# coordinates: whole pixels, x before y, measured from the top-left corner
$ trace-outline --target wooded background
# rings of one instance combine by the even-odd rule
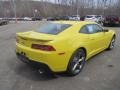
[[[120,17],[120,0],[51,0],[53,1],[47,0],[34,1],[32,0],[1,0],[0,3],[0,17],[14,17],[15,10],[16,12],[16,16],[19,17],[24,17],[29,16],[27,17],[32,17],[36,16],[36,17],[40,16],[43,17],[56,16],[73,15],[79,14],[81,16],[89,14],[106,15],[119,15]]]

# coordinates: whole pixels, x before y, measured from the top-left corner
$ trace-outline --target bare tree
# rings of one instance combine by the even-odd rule
[[[45,17],[52,16],[60,16],[69,15],[78,14],[82,16],[88,14],[93,14],[104,15],[104,14],[106,15],[115,14],[120,16],[120,0],[54,0],[54,2],[50,2],[50,0],[32,1],[34,0],[14,0],[16,5],[16,11],[17,17],[21,17],[30,16],[28,17],[39,16]],[[0,3],[0,17],[14,17],[14,10],[12,0],[1,0]]]

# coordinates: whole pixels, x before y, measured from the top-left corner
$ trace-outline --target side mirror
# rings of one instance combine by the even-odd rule
[[[103,32],[109,32],[109,30],[108,29],[104,29]]]

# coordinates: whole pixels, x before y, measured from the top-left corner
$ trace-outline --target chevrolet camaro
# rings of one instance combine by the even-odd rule
[[[31,65],[37,66],[42,69],[48,69],[49,71],[56,72],[66,72],[68,75],[73,76],[74,76],[80,73],[84,66],[86,61],[91,57],[107,49],[110,50],[114,48],[115,44],[115,40],[116,36],[114,31],[106,29],[94,22],[78,21],[53,21],[55,22],[50,22],[46,23],[41,26],[36,30],[31,31],[23,32],[16,33],[16,54],[20,60]]]

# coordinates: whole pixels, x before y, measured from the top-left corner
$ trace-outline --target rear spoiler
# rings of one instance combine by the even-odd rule
[[[53,41],[53,39],[43,38],[34,38],[25,36],[19,35],[21,34],[16,34],[16,37],[18,37],[24,40],[30,40],[43,42]]]

